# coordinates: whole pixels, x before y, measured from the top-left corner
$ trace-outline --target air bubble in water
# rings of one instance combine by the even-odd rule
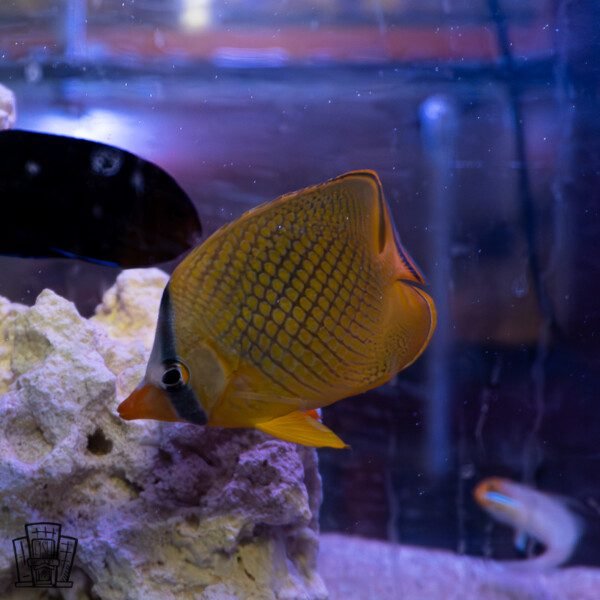
[[[39,82],[42,78],[43,74],[42,68],[38,62],[30,62],[25,66],[24,71],[25,78],[27,82],[31,83],[35,83]]]

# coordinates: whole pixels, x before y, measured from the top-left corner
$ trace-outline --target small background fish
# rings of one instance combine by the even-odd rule
[[[150,266],[173,259],[198,243],[201,232],[201,224],[195,209],[188,196],[171,176],[159,167],[127,151],[105,144],[63,136],[16,130],[0,131],[0,200],[4,226],[0,240],[0,254],[25,257],[59,257],[76,258],[109,266],[132,267]]]
[[[537,556],[526,560],[512,561],[503,561],[503,564],[527,569],[545,569],[554,568],[567,561],[573,553],[581,535],[581,527],[579,522],[561,499],[526,485],[503,478],[491,477],[481,481],[474,490],[474,496],[478,504],[495,519],[512,527],[515,531],[515,545],[523,552],[527,549],[528,536],[543,545],[545,550]]]

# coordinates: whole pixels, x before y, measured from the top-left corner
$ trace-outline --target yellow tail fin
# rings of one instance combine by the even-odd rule
[[[311,447],[329,447],[341,449],[349,447],[333,432],[310,415],[299,411],[295,411],[284,416],[273,419],[269,421],[256,424],[255,427],[261,431],[280,439]]]

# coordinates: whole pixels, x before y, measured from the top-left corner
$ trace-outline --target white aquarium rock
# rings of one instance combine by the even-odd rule
[[[152,340],[160,297],[168,276],[156,269],[126,271],[120,275],[91,320],[82,318],[72,303],[46,289],[31,308],[0,300],[0,598],[157,599],[307,600],[328,598],[316,566],[321,485],[315,451],[273,439],[255,430],[225,430],[150,421],[123,422],[116,413],[117,405],[141,379]],[[24,524],[42,522],[62,524],[61,534],[79,539],[71,576],[73,588],[14,588],[17,576],[12,539],[25,536]]]
[[[16,100],[13,92],[4,85],[0,84],[0,130],[12,128],[16,121]]]

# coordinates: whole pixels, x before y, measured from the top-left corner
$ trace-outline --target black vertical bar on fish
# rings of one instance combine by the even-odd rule
[[[457,111],[451,99],[441,95],[428,97],[420,108],[423,143],[429,165],[430,207],[429,225],[431,232],[433,264],[429,281],[436,303],[438,323],[429,351],[429,387],[426,424],[426,467],[430,476],[435,479],[446,475],[452,467],[451,454],[451,422],[450,407],[451,399],[449,358],[451,341],[449,299],[449,289],[451,278],[451,234],[452,214],[455,207],[453,176],[456,137],[458,132]]]
[[[174,327],[174,315],[170,297],[169,284],[164,290],[160,305],[157,338],[160,342],[160,359],[165,364],[177,361]],[[200,425],[207,424],[207,417],[191,386],[184,386],[178,389],[169,390],[169,398],[177,415],[186,421]]]

